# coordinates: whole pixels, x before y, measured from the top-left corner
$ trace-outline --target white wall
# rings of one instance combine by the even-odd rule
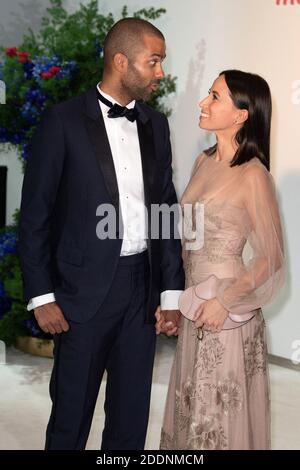
[[[300,80],[300,71],[298,46],[300,42],[300,4],[276,6],[276,0],[190,0],[183,2],[172,0],[116,0],[100,2],[101,10],[113,12],[117,16],[124,4],[128,4],[129,12],[148,6],[167,8],[167,14],[154,23],[164,31],[167,42],[167,58],[165,64],[165,71],[178,77],[176,94],[171,100],[173,114],[170,120],[174,157],[174,175],[178,194],[181,194],[187,182],[194,159],[208,144],[210,137],[198,128],[198,100],[205,95],[213,80],[223,68],[238,68],[262,74],[268,81],[273,92],[274,110],[272,141],[272,171],[277,184],[284,225],[288,266],[288,282],[275,303],[265,310],[269,334],[269,348],[271,353],[287,358],[291,357],[293,340],[300,339],[300,257],[298,245],[300,241],[300,199],[299,195],[300,181],[300,142],[299,138],[300,92],[294,92],[294,104],[292,98],[292,87],[296,80]],[[80,0],[67,0],[67,4],[70,9],[75,9]],[[20,200],[16,195],[16,204]]]

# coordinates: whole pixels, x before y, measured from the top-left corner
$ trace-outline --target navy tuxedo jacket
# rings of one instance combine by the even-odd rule
[[[46,111],[32,141],[24,178],[22,193],[19,248],[24,282],[24,296],[26,301],[33,297],[52,292],[67,318],[81,323],[90,319],[100,307],[111,285],[120,255],[122,239],[117,229],[116,238],[100,240],[96,235],[96,226],[100,219],[95,213],[99,204],[113,204],[119,217],[119,193],[114,165],[95,86],[83,95],[57,105]],[[142,161],[145,201],[150,215],[150,204],[173,204],[177,202],[176,195],[172,181],[171,154],[168,123],[164,115],[141,103],[137,103],[139,118],[137,122]],[[154,322],[154,312],[160,301],[160,293],[165,290],[179,290],[184,288],[184,275],[182,265],[180,240],[174,238],[163,240],[161,236],[157,239],[147,240],[150,271],[150,276],[146,317],[148,323]]]

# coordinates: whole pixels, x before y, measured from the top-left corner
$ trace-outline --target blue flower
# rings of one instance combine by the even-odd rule
[[[39,57],[35,57],[33,61],[34,65],[32,72],[33,77],[39,82],[44,81],[41,74],[46,73],[53,67],[58,67],[62,69],[58,73],[54,75],[55,80],[63,77],[71,78],[73,72],[76,67],[76,62],[74,61],[64,62],[57,56],[50,57],[43,56]]]
[[[4,74],[3,72],[4,68],[4,64],[2,63],[0,63],[0,80],[3,80],[4,78]]]
[[[27,121],[29,125],[34,125],[37,123],[40,113],[40,109],[39,109],[34,105],[28,101],[26,102],[25,102],[20,111],[21,111],[21,116]]]
[[[25,129],[21,129],[17,132],[11,135],[7,131],[4,127],[0,127],[0,143],[5,143],[9,142],[15,145],[22,144],[23,141],[26,140],[26,131]]]
[[[28,149],[28,144],[25,144],[22,146],[22,150],[21,155],[22,159],[26,162],[28,159],[28,154],[29,156]]]
[[[0,127],[0,142],[3,143],[8,142],[8,136],[7,131],[4,127]]]
[[[26,99],[31,102],[42,108],[43,107],[45,103],[46,97],[39,88],[30,88],[30,89],[26,91],[25,96]]]
[[[34,65],[32,72],[32,74],[37,81],[41,81],[41,76],[40,76],[42,72],[46,72],[53,66],[58,64],[58,59],[55,55],[51,58],[50,58],[46,56],[43,56],[39,57],[35,57],[33,61]]]
[[[33,75],[33,71],[34,65],[31,61],[28,61],[23,63],[24,76],[26,80],[27,80],[31,79]]]
[[[17,233],[12,231],[0,235],[0,262],[6,255],[11,254],[15,254],[17,251]]]
[[[61,67],[62,67],[60,71],[55,78],[59,79],[59,78],[63,77],[67,77],[69,80],[71,77],[73,72],[76,68],[77,65],[75,61],[68,61],[70,62],[66,62],[62,63]]]
[[[21,140],[21,136],[18,134],[14,134],[10,137],[9,141],[11,141],[9,142],[15,145],[20,144],[22,139]]]

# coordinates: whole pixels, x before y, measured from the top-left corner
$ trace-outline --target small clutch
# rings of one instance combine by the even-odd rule
[[[216,276],[211,275],[204,281],[183,291],[179,298],[179,309],[186,318],[195,322],[196,317],[196,313],[202,303],[215,297],[216,297],[217,283],[218,280]],[[244,324],[254,317],[255,313],[251,312],[240,315],[231,313],[230,312],[224,323],[222,329],[225,330],[236,328]],[[198,335],[202,336],[202,332],[198,333]]]

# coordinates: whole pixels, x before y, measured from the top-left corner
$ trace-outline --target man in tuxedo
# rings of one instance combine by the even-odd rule
[[[126,18],[115,24],[105,38],[103,81],[83,95],[57,105],[45,113],[32,142],[23,184],[20,229],[20,251],[24,280],[25,297],[43,331],[54,334],[54,364],[50,385],[52,410],[46,433],[46,449],[85,449],[103,373],[107,371],[105,407],[105,426],[102,437],[102,450],[143,449],[147,428],[155,344],[155,311],[160,303],[166,331],[175,334],[178,324],[178,297],[184,286],[180,241],[176,236],[172,217],[159,219],[159,237],[151,238],[151,205],[171,206],[177,202],[172,180],[171,153],[167,118],[144,103],[158,87],[163,75],[162,62],[165,57],[165,42],[162,33],[150,23],[142,19]],[[162,237],[162,231],[166,223],[171,225],[170,238]],[[105,219],[106,211],[102,209],[112,208],[115,216]],[[104,238],[102,227],[109,224],[109,237]]]

